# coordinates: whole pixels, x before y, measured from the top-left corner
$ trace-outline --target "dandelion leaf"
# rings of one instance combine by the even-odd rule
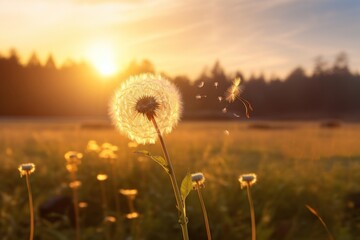
[[[165,159],[163,157],[159,156],[152,155],[151,153],[145,150],[139,150],[134,153],[142,154],[150,158],[160,165],[167,173],[169,173],[169,169]]]
[[[192,189],[193,187],[191,174],[189,172],[182,181],[181,186],[181,193],[183,201],[185,202],[185,200],[188,195]]]

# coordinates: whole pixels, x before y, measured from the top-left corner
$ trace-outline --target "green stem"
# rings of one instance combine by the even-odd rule
[[[33,240],[34,234],[34,216],[33,201],[31,187],[29,179],[29,173],[26,173],[26,180],[28,192],[29,203],[30,215],[30,233],[29,240]]]
[[[72,187],[73,194],[73,198],[74,214],[75,220],[76,236],[76,240],[80,240],[80,230],[79,213],[78,200],[78,196],[77,187]],[[73,182],[75,182],[77,178],[75,172],[71,172],[71,177]]]
[[[181,195],[176,179],[175,173],[173,169],[172,163],[169,157],[165,143],[162,136],[155,119],[154,117],[149,118],[152,122],[156,130],[162,147],[163,153],[167,162],[168,167],[169,171],[169,174],[172,186],[177,204],[180,225],[182,230],[183,239],[185,240],[189,240],[187,225],[186,211],[184,203],[182,199]]]
[[[117,176],[116,171],[117,167],[116,162],[111,162],[110,165],[111,165],[112,183],[113,190],[115,199],[115,202],[116,216],[119,221],[120,218],[120,207],[118,193],[117,189],[118,185],[117,180]],[[114,161],[113,159],[112,161]]]
[[[211,240],[211,235],[209,223],[206,209],[201,192],[200,191],[200,187],[198,183],[195,184],[197,184],[196,188],[198,195],[202,210],[205,223],[206,231],[207,235],[207,239],[210,240]]]
[[[248,198],[250,209],[251,219],[252,235],[252,240],[256,240],[256,230],[255,219],[255,215],[253,201],[251,195],[250,189],[250,185],[251,184],[247,183],[247,192]]]
[[[103,217],[104,224],[105,230],[104,228],[105,234],[105,236],[107,240],[110,240],[110,235],[107,220],[107,212],[108,214],[107,203],[106,192],[105,190],[104,181],[100,181],[100,186],[102,199]]]
[[[134,202],[133,204],[134,199],[130,198],[128,198],[128,204],[129,208],[130,212],[129,210],[130,213],[135,212]]]
[[[319,217],[319,219],[324,227],[328,235],[329,240],[334,240],[334,239],[330,231],[325,223],[321,217]]]

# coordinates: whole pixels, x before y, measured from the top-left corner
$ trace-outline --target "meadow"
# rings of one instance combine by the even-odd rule
[[[165,136],[169,152],[172,159],[179,184],[186,173],[203,172],[206,178],[205,188],[201,189],[208,212],[213,240],[251,239],[250,213],[245,191],[240,189],[238,178],[242,173],[257,173],[258,181],[252,188],[255,210],[258,239],[290,239],[294,240],[317,239],[328,239],[326,232],[317,218],[304,205],[312,206],[324,220],[336,240],[360,240],[360,123],[342,123],[336,128],[322,128],[319,122],[267,122],[245,121],[221,122],[193,122],[183,121],[170,134]],[[29,213],[25,180],[19,176],[18,167],[20,163],[33,162],[37,170],[30,176],[35,206],[35,239],[47,240],[58,239],[74,239],[74,230],[67,216],[63,216],[59,221],[53,222],[40,218],[38,210],[43,203],[57,196],[72,196],[68,184],[71,178],[65,167],[64,154],[71,149],[84,154],[77,176],[82,184],[79,189],[79,198],[84,204],[80,211],[82,239],[106,239],[104,232],[108,227],[113,234],[120,227],[122,239],[156,239],[160,240],[181,239],[181,232],[177,219],[174,196],[167,176],[159,165],[149,159],[133,152],[137,150],[146,150],[156,155],[162,154],[159,144],[132,146],[127,138],[122,136],[105,121],[40,121],[22,120],[18,121],[2,120],[0,124],[0,173],[1,177],[0,192],[0,234],[4,240],[27,239]],[[116,171],[118,188],[139,190],[134,205],[140,217],[133,219],[123,218],[114,223],[103,221],[100,185],[95,176],[100,173],[111,175],[111,166],[96,153],[85,150],[90,139],[100,144],[108,142],[119,147],[117,159],[113,167]],[[207,239],[199,201],[194,190],[186,200],[190,239]],[[110,177],[105,186],[109,211],[115,211]],[[129,210],[126,199],[119,193],[121,213],[124,217]]]

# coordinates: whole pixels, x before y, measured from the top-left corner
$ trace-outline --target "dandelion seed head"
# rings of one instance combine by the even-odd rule
[[[114,223],[115,223],[117,219],[115,218],[117,217],[112,216],[108,215],[110,216],[106,216],[104,220],[105,222]]]
[[[73,189],[79,188],[82,184],[80,181],[76,180],[77,181],[73,181],[69,183],[69,187]]]
[[[118,151],[118,147],[110,143],[106,142],[101,145],[102,150],[106,150],[113,151],[113,152]]]
[[[75,151],[67,151],[69,152],[65,153],[64,157],[69,164],[77,164],[77,165],[81,164],[81,159],[83,158],[83,154],[79,152]]]
[[[79,202],[78,206],[80,207],[78,208],[87,208],[88,207],[88,203],[86,202]]]
[[[97,176],[97,180],[100,181],[104,181],[108,179],[108,176],[105,174],[98,174]]]
[[[78,170],[78,166],[75,164],[68,164],[70,163],[66,164],[66,168],[68,172],[77,172]]]
[[[133,213],[126,214],[126,218],[129,219],[134,219],[139,217],[139,213],[135,212],[131,212]]]
[[[98,152],[100,151],[100,147],[95,140],[92,140],[88,141],[88,143],[86,149],[89,152]]]
[[[35,164],[31,163],[23,163],[25,164],[21,164],[18,168],[18,169],[20,173],[20,177],[27,175],[29,175],[35,171]]]
[[[138,190],[136,189],[120,189],[119,192],[123,195],[127,197],[134,197],[138,194]]]
[[[192,174],[191,175],[193,186],[193,188],[196,189],[198,187],[204,187],[205,181],[205,177],[203,173],[199,172]]]
[[[146,116],[147,116],[148,120],[151,120],[151,118],[156,116],[156,111],[157,111],[159,107],[159,103],[156,101],[155,97],[151,96],[142,96],[144,97],[139,98],[135,106],[136,111]]]
[[[257,180],[257,178],[256,174],[252,173],[247,173],[249,174],[244,174],[240,176],[238,180],[239,180],[241,187],[241,188],[249,186],[249,187],[255,184]]]
[[[104,149],[106,150],[102,150],[99,154],[99,157],[103,159],[112,159],[112,160],[117,158],[117,154],[114,153],[114,151],[108,149]]]
[[[113,122],[117,129],[123,134],[140,144],[154,143],[157,138],[157,133],[151,121],[149,121],[149,117],[155,117],[158,126],[161,134],[171,133],[173,127],[178,123],[182,110],[182,103],[180,95],[176,87],[170,82],[159,75],[147,74],[140,74],[142,75],[133,76],[121,84],[117,90],[111,102],[110,110]]]

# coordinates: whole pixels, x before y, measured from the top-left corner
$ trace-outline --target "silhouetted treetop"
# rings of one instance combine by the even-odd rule
[[[249,100],[254,108],[253,118],[294,118],[298,119],[313,118],[360,118],[360,75],[350,71],[348,56],[342,52],[336,56],[333,63],[329,64],[323,57],[316,57],[312,74],[308,75],[302,67],[294,68],[284,79],[276,78],[266,79],[262,74],[245,78],[240,71],[230,74],[226,72],[220,61],[216,61],[210,68],[206,68],[196,79],[192,80],[185,76],[170,77],[163,73],[176,84],[182,93],[184,105],[184,119],[200,118],[209,119],[238,119],[233,116],[244,117],[244,107],[240,101],[229,103],[224,100],[224,94],[231,84],[234,78],[239,76],[242,80],[241,85],[244,89],[241,96]],[[108,103],[115,89],[120,82],[132,75],[147,72],[156,73],[155,67],[149,60],[137,61],[132,61],[123,72],[105,81],[90,64],[83,62],[77,63],[70,60],[57,69],[54,58],[50,53],[44,65],[42,65],[37,55],[34,51],[25,65],[20,64],[19,57],[15,49],[11,49],[7,56],[0,55],[0,116],[106,116],[108,112]]]

